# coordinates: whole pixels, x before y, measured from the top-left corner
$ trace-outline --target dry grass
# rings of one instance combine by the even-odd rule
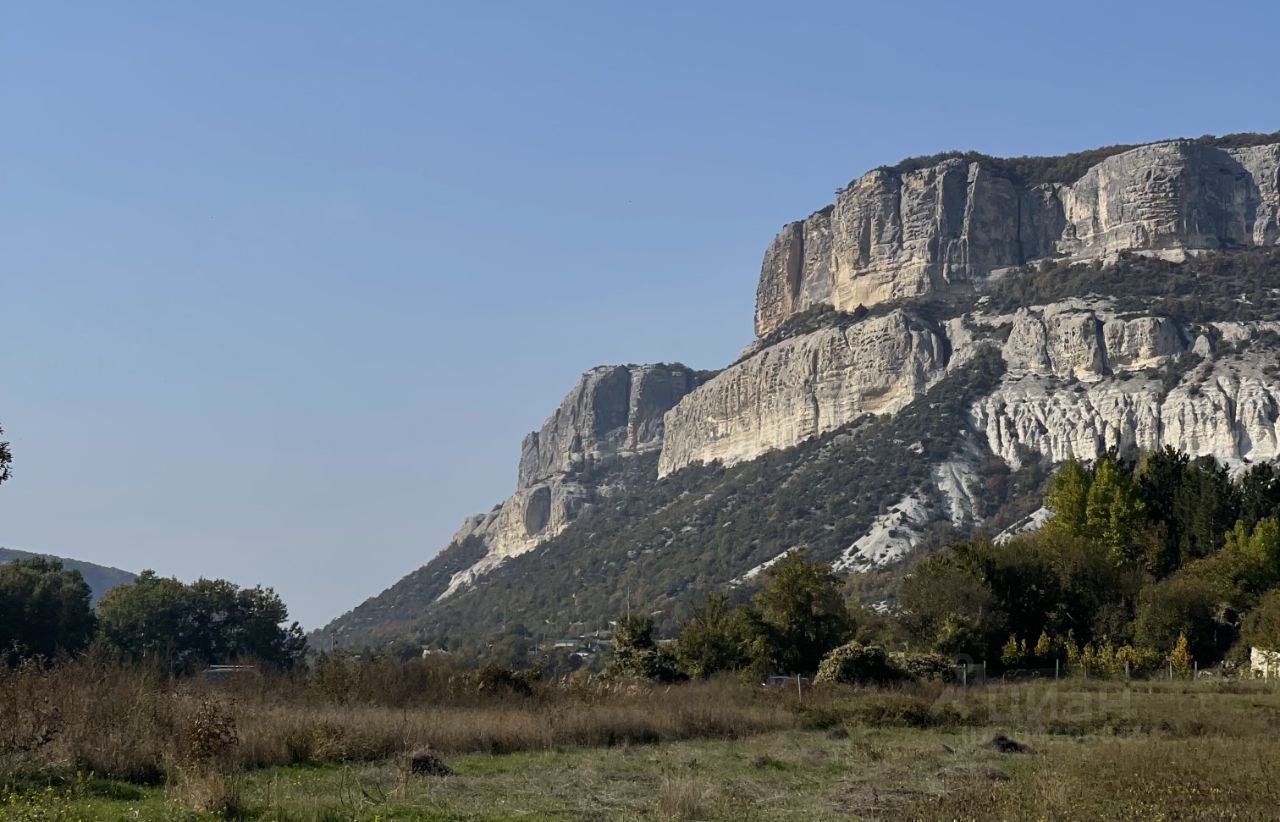
[[[1280,802],[1280,785],[1273,777],[1280,760],[1280,748],[1270,740],[1241,741],[1216,737],[1187,740],[1135,737],[1081,741],[1058,738],[1033,739],[1038,749],[1019,779],[983,783],[977,780],[963,781],[944,794],[921,801],[910,809],[910,817],[922,819],[1070,819],[1081,818],[1138,820],[1157,819],[1273,819]]]
[[[479,693],[459,675],[440,688],[440,672],[409,664],[400,680],[376,665],[373,687],[387,687],[387,700],[371,692],[369,683],[336,691],[331,683],[312,677],[247,676],[239,681],[213,684],[196,679],[173,680],[153,672],[80,661],[46,670],[32,667],[0,675],[0,785],[66,780],[81,772],[148,785],[176,779],[185,768],[232,770],[288,765],[376,761],[424,747],[447,754],[478,752],[494,754],[569,746],[604,747],[692,738],[733,738],[794,725],[789,696],[745,689],[733,682],[690,684],[673,688],[577,681],[544,684],[531,696]]]
[[[180,769],[170,787],[174,797],[190,810],[232,818],[244,815],[240,776],[236,773],[214,768]]]
[[[1280,785],[1271,776],[1280,764],[1280,689],[1269,683],[1223,681],[1116,683],[1074,681],[1001,685],[970,689],[939,686],[817,689],[803,696],[724,681],[667,688],[579,681],[540,684],[530,696],[475,691],[473,681],[410,665],[399,680],[392,670],[351,671],[342,689],[316,678],[251,677],[216,685],[82,662],[47,671],[33,668],[0,673],[0,783],[36,788],[36,794],[0,792],[0,818],[120,818],[122,806],[141,819],[209,818],[245,812],[260,819],[296,820],[409,818],[762,819],[1212,818],[1272,818],[1280,802]],[[427,747],[457,773],[455,777],[415,776],[404,755]],[[1002,734],[1026,745],[1026,753],[1004,753],[991,741]],[[45,802],[75,813],[42,815]],[[156,785],[142,790],[107,778]]]
[[[708,788],[699,782],[688,777],[667,777],[662,781],[657,800],[657,810],[660,815],[670,819],[683,820],[693,820],[706,817]]]

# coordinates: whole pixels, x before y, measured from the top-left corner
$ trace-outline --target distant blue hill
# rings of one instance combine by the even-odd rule
[[[60,560],[65,568],[79,571],[91,589],[92,597],[92,604],[96,604],[105,592],[118,585],[131,582],[136,578],[135,574],[112,567],[103,566],[92,563],[45,554],[38,554],[30,552],[0,547],[0,563],[42,556]]]

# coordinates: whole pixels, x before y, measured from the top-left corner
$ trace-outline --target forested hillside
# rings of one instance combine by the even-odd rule
[[[80,572],[92,593],[92,603],[96,604],[103,594],[115,586],[133,581],[135,574],[115,568],[72,559],[53,557],[60,560],[66,569]],[[40,556],[51,556],[0,547],[0,563]]]

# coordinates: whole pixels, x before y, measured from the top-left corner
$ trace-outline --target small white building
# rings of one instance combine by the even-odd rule
[[[1250,668],[1255,677],[1270,679],[1271,678],[1280,678],[1280,651],[1251,647]]]

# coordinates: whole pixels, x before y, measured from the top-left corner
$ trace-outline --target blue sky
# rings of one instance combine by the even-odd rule
[[[308,627],[317,627],[431,558],[467,514],[487,509],[513,489],[520,436],[539,425],[581,371],[597,363],[672,361],[717,368],[749,341],[756,274],[764,247],[778,227],[829,202],[834,189],[872,166],[957,147],[999,154],[1051,154],[1113,143],[1280,127],[1275,56],[1280,7],[1276,3],[1023,3],[249,3],[0,3],[0,422],[15,450],[15,478],[0,489],[0,544],[188,578],[204,575],[274,586]]]

